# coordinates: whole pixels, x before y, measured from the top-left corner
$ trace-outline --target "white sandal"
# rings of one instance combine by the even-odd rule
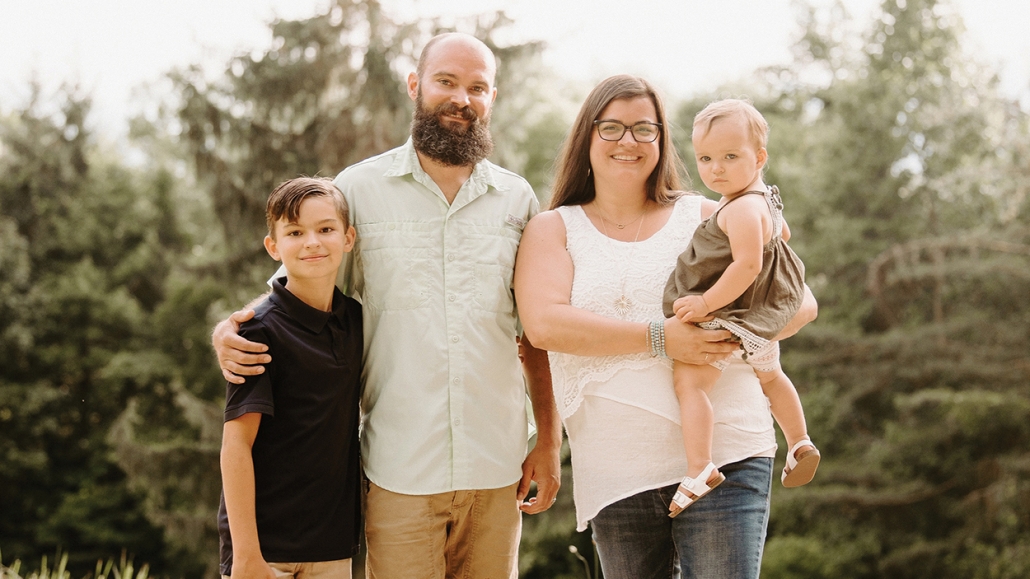
[[[710,492],[725,480],[725,476],[717,470],[714,464],[710,462],[696,478],[684,477],[680,483],[670,505],[669,517],[674,518],[695,502]]]
[[[800,486],[808,483],[813,479],[820,461],[820,453],[809,438],[804,438],[792,446],[786,458],[786,463],[781,476],[781,482],[784,487],[790,488]],[[796,454],[801,447],[810,446],[809,450]]]

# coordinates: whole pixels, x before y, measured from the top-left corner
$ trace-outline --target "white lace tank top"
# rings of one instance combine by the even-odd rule
[[[662,307],[663,291],[679,254],[686,249],[700,220],[701,195],[685,195],[678,199],[665,226],[649,238],[638,242],[625,242],[611,239],[596,229],[580,205],[557,208],[566,226],[566,247],[573,260],[575,272],[571,293],[571,305],[609,318],[640,322],[663,318]],[[584,388],[603,389],[615,373],[622,369],[644,369],[661,365],[671,371],[671,362],[667,359],[651,357],[648,353],[594,357],[551,352],[549,356],[553,383],[560,416],[565,419],[575,412],[582,400]],[[661,408],[666,400],[648,400],[646,396],[637,401],[639,405],[662,414]],[[619,302],[623,295],[627,300]]]
[[[683,445],[679,409],[672,382],[671,361],[642,354],[595,357],[549,352],[554,394],[572,449],[573,488],[578,530],[584,530],[589,520],[607,505],[640,492],[673,484],[685,475],[687,466]],[[558,208],[566,229],[567,247],[575,268],[570,305],[611,318],[645,322],[662,317],[662,292],[680,253],[685,250],[700,219],[701,196],[686,195],[678,199],[666,225],[649,239],[633,243],[611,240],[595,228],[579,205]],[[776,443],[768,402],[752,369],[737,355],[710,392],[714,415],[712,459],[719,466],[754,456],[774,456]]]

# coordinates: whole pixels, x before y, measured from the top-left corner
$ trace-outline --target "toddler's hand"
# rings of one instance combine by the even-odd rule
[[[707,304],[701,295],[688,295],[679,298],[674,302],[673,307],[676,317],[684,322],[692,322],[701,321],[708,316],[709,312]]]

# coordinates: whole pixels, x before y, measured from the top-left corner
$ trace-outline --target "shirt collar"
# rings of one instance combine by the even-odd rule
[[[410,135],[408,139],[400,149],[400,154],[396,155],[393,163],[389,169],[385,172],[384,177],[397,177],[410,174],[418,181],[424,184],[431,182],[431,179],[421,166]],[[469,183],[477,194],[485,192],[488,187],[499,189],[496,176],[489,161],[484,159],[476,164],[470,177]]]
[[[310,331],[317,334],[321,332],[331,317],[337,317],[340,322],[344,322],[345,310],[345,302],[344,297],[340,291],[334,288],[332,304],[332,312],[326,312],[313,307],[304,302],[285,288],[286,277],[281,277],[273,280],[270,299],[285,311],[288,315]]]

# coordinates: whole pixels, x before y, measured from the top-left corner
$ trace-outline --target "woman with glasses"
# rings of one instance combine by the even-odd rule
[[[726,359],[737,348],[725,330],[705,330],[662,315],[662,291],[680,253],[686,248],[697,225],[715,209],[715,202],[679,190],[680,161],[671,141],[663,104],[653,87],[642,79],[622,74],[602,81],[588,96],[561,151],[549,210],[533,218],[524,231],[516,263],[515,290],[521,320],[533,345],[549,351],[555,398],[570,441],[578,531],[591,524],[605,578],[672,578],[678,564],[683,578],[757,577],[767,525],[773,459],[776,443],[771,415],[755,373],[747,364],[734,357],[710,394],[715,416],[712,457],[727,480],[679,517],[670,519],[668,506],[687,467],[679,422],[679,408],[673,387],[671,359],[695,365]],[[808,293],[804,307],[785,332],[792,333],[815,317],[814,301]]]

